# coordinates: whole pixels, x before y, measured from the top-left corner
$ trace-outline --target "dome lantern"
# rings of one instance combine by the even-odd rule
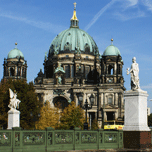
[[[72,4],[74,4],[74,8],[73,15],[70,21],[71,21],[71,26],[69,27],[74,27],[75,29],[75,27],[79,28],[79,24],[78,26],[79,21],[76,16],[76,3],[76,2]]]

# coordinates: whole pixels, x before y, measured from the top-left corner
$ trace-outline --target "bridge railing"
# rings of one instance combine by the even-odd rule
[[[19,127],[15,127],[11,130],[0,130],[0,152],[23,152],[21,151],[28,152],[41,152],[67,150],[81,150],[92,149],[98,150],[100,149],[123,148],[123,132],[122,130],[118,131],[104,131],[103,129],[99,129],[94,131],[89,130],[81,130],[77,127],[72,130],[54,130],[53,128],[49,127],[44,130],[23,130]]]

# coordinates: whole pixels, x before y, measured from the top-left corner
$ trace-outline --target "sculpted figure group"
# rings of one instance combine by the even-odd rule
[[[19,103],[22,102],[18,99],[17,98],[17,93],[12,91],[9,87],[10,98],[10,102],[8,106],[12,111],[14,109],[15,111],[17,107],[19,110]]]

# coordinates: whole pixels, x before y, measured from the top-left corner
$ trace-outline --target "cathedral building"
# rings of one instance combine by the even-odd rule
[[[55,108],[55,103],[60,102],[62,111],[71,101],[75,102],[76,106],[80,105],[82,107],[86,100],[89,104],[93,98],[93,104],[92,109],[87,111],[87,116],[92,119],[97,118],[99,124],[99,128],[101,128],[102,120],[122,120],[124,116],[124,103],[123,94],[125,90],[124,83],[124,79],[122,75],[123,61],[119,49],[113,45],[113,39],[111,39],[111,44],[107,47],[102,55],[100,55],[97,45],[91,36],[87,33],[79,28],[79,21],[76,15],[76,8],[74,8],[73,15],[70,21],[70,28],[63,31],[56,36],[52,42],[50,46],[49,52],[45,55],[44,66],[44,74],[41,69],[34,81],[36,93],[38,94],[40,100],[44,102],[49,101],[51,106]],[[14,66],[12,74],[16,77],[16,72],[19,68]],[[5,72],[5,75],[9,75],[9,72]],[[7,71],[10,71],[11,66]],[[24,76],[23,71],[21,76]]]
[[[28,61],[24,60],[24,56],[22,52],[17,48],[17,43],[15,43],[15,45],[16,47],[8,53],[7,60],[5,57],[4,60],[3,69],[4,67],[3,75],[3,79],[6,80],[9,78],[12,78],[13,80],[17,79],[21,79],[26,80],[27,68],[27,62]]]

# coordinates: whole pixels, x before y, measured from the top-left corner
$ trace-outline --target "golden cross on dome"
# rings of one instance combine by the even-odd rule
[[[74,4],[74,9],[76,9],[76,5],[77,3],[76,2],[72,4]]]
[[[15,45],[19,44],[17,43],[16,41]]]

